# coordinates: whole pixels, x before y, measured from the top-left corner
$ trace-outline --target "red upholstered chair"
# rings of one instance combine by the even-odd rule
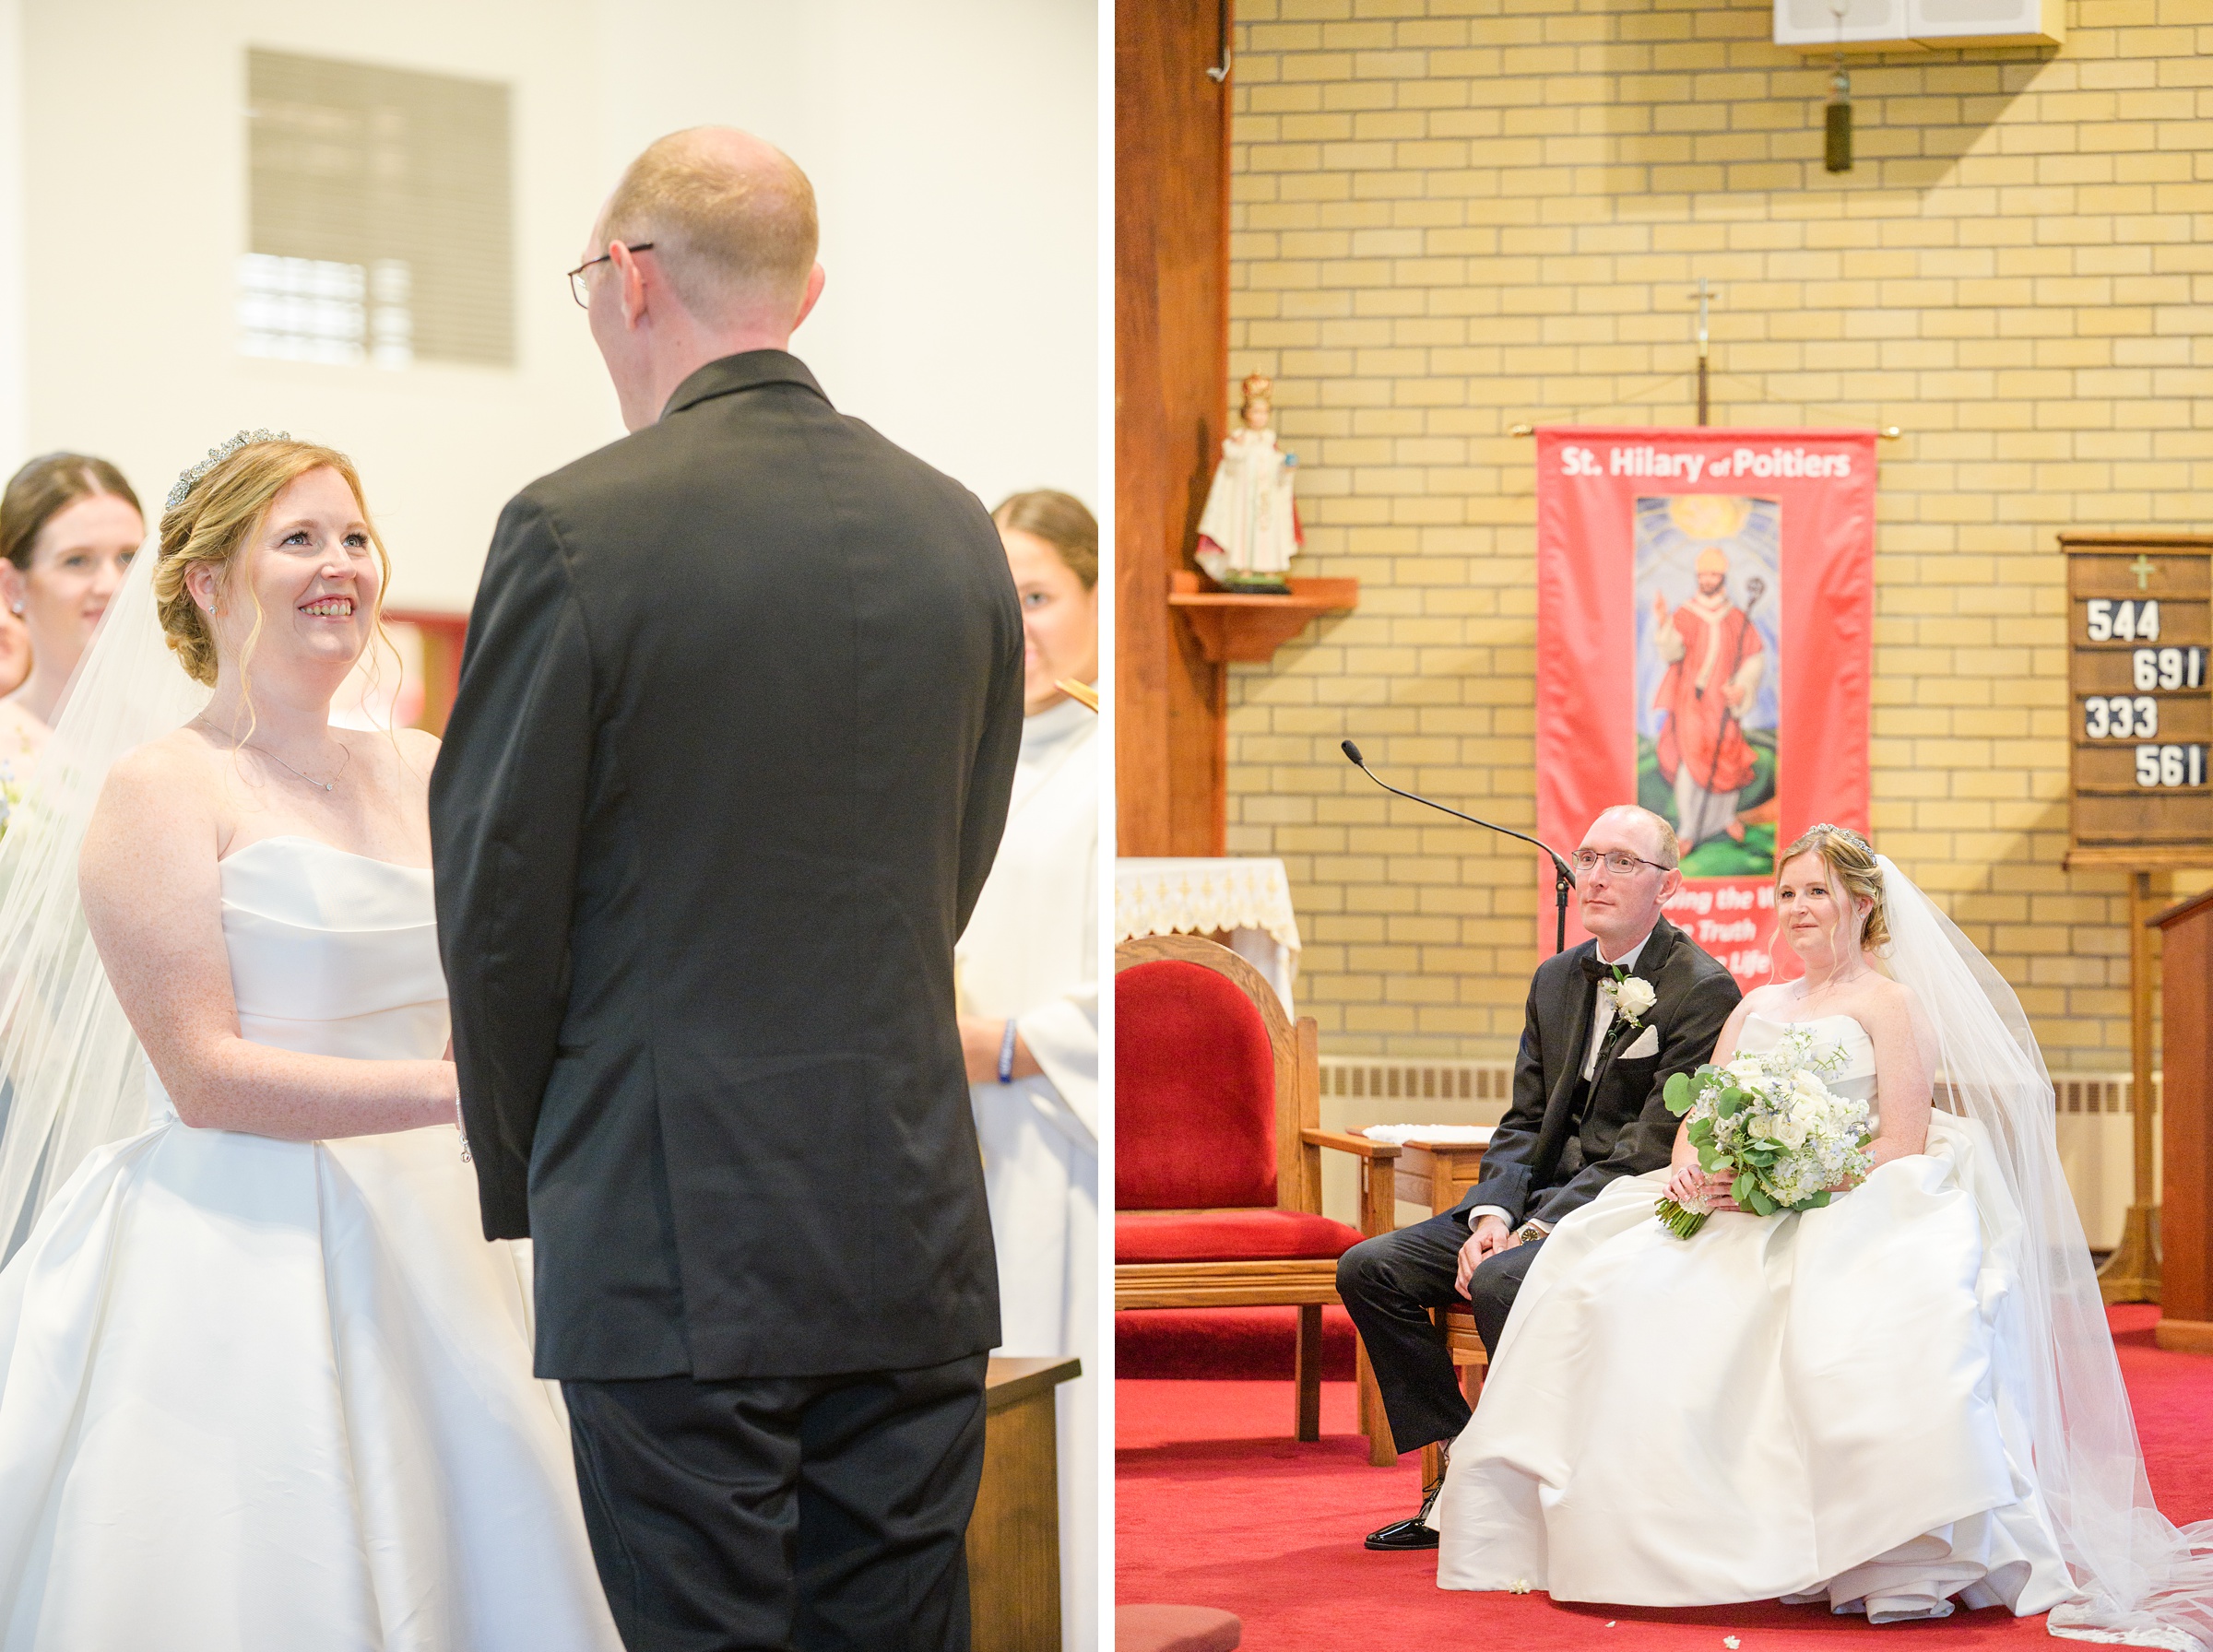
[[[1337,1302],[1336,1259],[1363,1237],[1391,1231],[1397,1146],[1319,1129],[1319,1057],[1315,1021],[1289,1021],[1272,987],[1254,966],[1223,946],[1189,936],[1130,940],[1118,949],[1116,993],[1116,1308],[1296,1305],[1296,1436],[1319,1439],[1322,1308]],[[1321,1215],[1320,1155],[1324,1146],[1355,1154],[1362,1163],[1361,1227],[1357,1230]],[[1363,1348],[1358,1352],[1360,1424],[1378,1465],[1395,1463],[1396,1455]]]

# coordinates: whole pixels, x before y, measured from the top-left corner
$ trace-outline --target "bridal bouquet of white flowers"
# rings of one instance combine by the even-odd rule
[[[1839,1045],[1817,1049],[1817,1036],[1808,1026],[1790,1029],[1773,1050],[1740,1055],[1724,1066],[1702,1065],[1694,1075],[1676,1073],[1664,1085],[1663,1099],[1670,1111],[1687,1119],[1687,1133],[1706,1174],[1733,1174],[1732,1196],[1739,1205],[1760,1215],[1820,1208],[1828,1203],[1830,1189],[1864,1176],[1871,1167],[1869,1109],[1864,1102],[1837,1095],[1825,1081],[1847,1058]],[[1664,1197],[1655,1206],[1660,1222],[1681,1237],[1689,1239],[1708,1218]]]

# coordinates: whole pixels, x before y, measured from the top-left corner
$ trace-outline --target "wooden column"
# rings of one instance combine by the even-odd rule
[[[2152,1016],[2154,969],[2150,872],[2136,869],[2129,874],[2130,984],[2132,1050],[2133,1191],[2120,1242],[2098,1276],[2105,1303],[2159,1303],[2161,1299],[2160,1219],[2154,1172],[2158,1115],[2154,1106]]]
[[[2163,1009],[2160,1208],[2159,1213],[2161,1318],[2155,1334],[2160,1347],[2213,1352],[2213,891],[2171,907],[2152,921],[2163,934]]]
[[[1229,85],[1207,75],[1224,61],[1227,0],[1125,0],[1116,7],[1117,785],[1119,853],[1131,856],[1216,856],[1225,852],[1226,666],[1206,659],[1196,638],[1167,607],[1172,572],[1183,569],[1227,423]]]

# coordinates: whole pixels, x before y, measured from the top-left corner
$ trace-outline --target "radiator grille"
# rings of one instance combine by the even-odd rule
[[[1510,1101],[1512,1067],[1507,1063],[1456,1060],[1412,1060],[1374,1057],[1324,1056],[1321,1059],[1321,1092],[1324,1096],[1369,1098]]]
[[[1509,1102],[1513,1069],[1509,1063],[1447,1059],[1394,1058],[1325,1055],[1320,1060],[1321,1094],[1344,1098]],[[2062,1074],[2054,1077],[2055,1110],[2061,1114],[2127,1114],[2133,1111],[2131,1077],[2127,1074]],[[2154,1105],[2158,1105],[2160,1077],[2154,1074]]]

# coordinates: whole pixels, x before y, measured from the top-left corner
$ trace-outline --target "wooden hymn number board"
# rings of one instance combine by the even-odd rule
[[[2213,854],[2213,539],[2172,537],[2062,535],[2068,568],[2073,792],[2068,866],[2117,866],[2142,868],[2204,865]]]

